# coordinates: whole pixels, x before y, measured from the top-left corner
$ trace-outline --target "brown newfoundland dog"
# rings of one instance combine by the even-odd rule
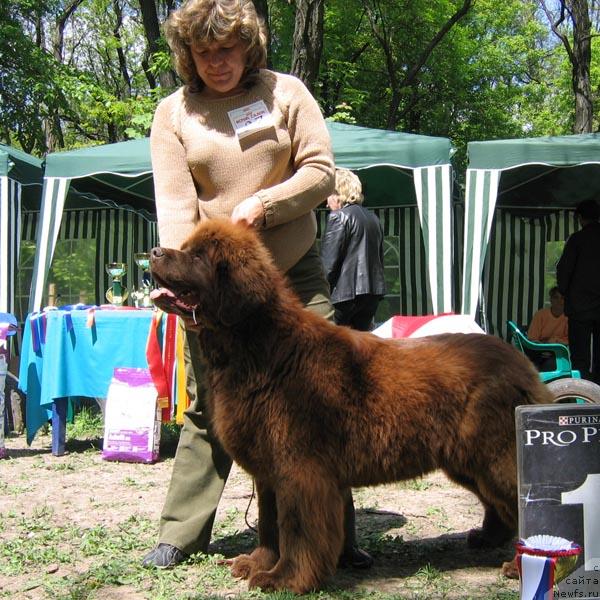
[[[334,571],[343,544],[343,490],[350,487],[369,486],[417,477],[438,468],[478,496],[486,511],[482,529],[470,532],[469,542],[476,546],[505,544],[517,531],[517,479],[514,410],[517,405],[552,402],[531,363],[508,344],[488,334],[445,334],[422,339],[386,340],[335,325],[304,309],[252,229],[216,219],[200,225],[179,251],[154,247],[151,260],[153,279],[164,288],[153,294],[157,307],[182,315],[188,329],[198,333],[209,369],[214,429],[224,448],[256,481],[259,498],[259,545],[252,554],[235,558],[232,568],[234,575],[249,579],[250,587],[303,593],[320,586],[326,576]]]

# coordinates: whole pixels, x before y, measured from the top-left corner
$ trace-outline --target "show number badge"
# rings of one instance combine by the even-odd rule
[[[264,101],[260,100],[253,103],[227,112],[228,116],[238,139],[242,139],[254,133],[274,127],[274,120]]]

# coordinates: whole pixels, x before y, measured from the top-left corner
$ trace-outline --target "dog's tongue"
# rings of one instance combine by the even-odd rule
[[[161,296],[165,296],[173,298],[175,298],[175,294],[170,290],[166,288],[162,287],[157,289],[152,290],[150,294],[150,298],[153,299],[160,298]]]

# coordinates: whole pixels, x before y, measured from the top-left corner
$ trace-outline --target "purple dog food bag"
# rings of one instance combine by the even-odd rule
[[[159,451],[161,414],[157,401],[157,392],[148,369],[134,368],[115,368],[106,399],[104,437],[102,459],[114,461],[152,463],[158,461]]]

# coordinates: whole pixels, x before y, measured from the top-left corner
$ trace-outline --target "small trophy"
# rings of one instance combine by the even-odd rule
[[[127,288],[122,285],[121,278],[127,273],[127,264],[118,262],[106,263],[106,271],[112,279],[111,287],[106,291],[106,298],[108,302],[116,306],[122,306],[126,300],[129,294]]]
[[[149,308],[153,306],[153,304],[150,298],[151,285],[150,262],[150,254],[145,252],[134,253],[134,261],[142,270],[142,278],[141,287],[132,292],[132,297],[137,308]]]

